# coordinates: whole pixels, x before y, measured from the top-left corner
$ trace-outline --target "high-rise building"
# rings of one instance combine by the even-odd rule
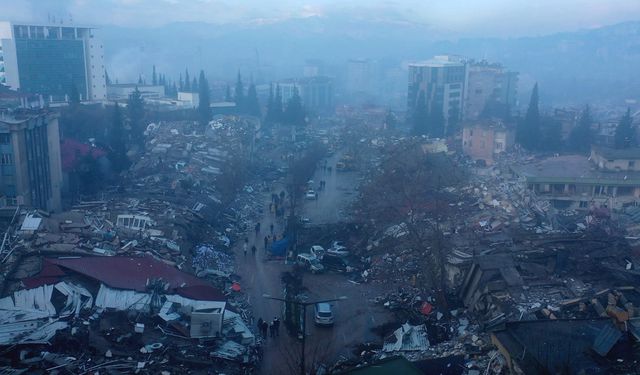
[[[281,92],[283,104],[285,105],[293,95],[295,88],[297,88],[303,104],[306,108],[315,111],[325,111],[333,109],[333,90],[331,78],[323,76],[307,77],[297,79],[289,79],[278,82]]]
[[[16,110],[12,112],[4,111],[0,112],[0,208],[13,207],[18,205],[37,208],[49,211],[59,211],[61,207],[61,192],[62,178],[58,121],[56,115],[42,110]]]
[[[348,61],[347,66],[347,70],[346,91],[348,94],[363,93],[370,94],[374,92],[374,86],[376,79],[374,72],[374,62],[367,59],[353,59]]]
[[[414,63],[409,65],[409,77],[407,105],[410,114],[420,105],[426,105],[428,113],[441,110],[447,124],[453,119],[458,120],[462,117],[463,103],[466,89],[467,65],[463,59],[455,56],[437,56],[432,59],[421,63]],[[425,103],[418,103],[422,92],[424,96]]]
[[[106,100],[106,88],[103,45],[94,36],[92,28],[67,25],[43,24],[38,25],[6,22],[0,22],[0,73],[0,83],[8,86],[15,90],[42,95],[46,101],[66,101],[73,85],[78,90],[81,100]]]
[[[464,110],[464,118],[471,120],[478,119],[483,112],[487,109],[489,115],[496,116],[501,116],[509,112],[516,104],[518,73],[508,70],[499,64],[492,64],[485,61],[479,62],[469,62],[468,75],[467,93],[465,97]]]

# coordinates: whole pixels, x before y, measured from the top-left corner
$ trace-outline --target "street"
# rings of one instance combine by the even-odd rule
[[[316,275],[305,273],[304,286],[309,288],[309,300],[328,299],[346,296],[347,300],[334,302],[335,323],[333,327],[318,327],[313,322],[313,306],[307,307],[307,369],[313,363],[336,361],[341,356],[349,356],[354,344],[370,341],[375,338],[371,328],[384,323],[390,319],[390,313],[380,306],[370,302],[384,285],[356,284],[350,281],[343,275],[331,273]],[[253,309],[255,321],[260,318],[270,321],[276,316],[280,317],[282,312],[282,303],[264,298],[264,293],[279,298],[283,293],[281,273],[291,269],[291,265],[285,265],[283,261],[265,261],[263,238],[268,233],[270,224],[274,223],[275,233],[280,235],[283,229],[281,220],[276,220],[272,214],[266,210],[260,219],[262,230],[256,237],[253,232],[249,236],[250,246],[254,243],[259,250],[255,258],[249,253],[246,258],[242,255],[241,244],[236,247],[236,269],[241,276],[244,290]],[[355,188],[358,175],[354,172],[335,172],[335,164],[341,153],[337,153],[327,161],[334,167],[331,173],[318,167],[313,180],[316,187],[322,179],[327,182],[325,189],[319,193],[317,200],[304,200],[302,215],[308,217],[312,224],[323,224],[340,222],[340,210],[345,208],[355,195]],[[260,373],[266,374],[298,372],[300,341],[288,335],[282,326],[279,338],[267,339],[264,346],[264,356]],[[266,207],[270,201],[270,194],[265,194],[264,199]],[[274,191],[281,191],[279,185]]]

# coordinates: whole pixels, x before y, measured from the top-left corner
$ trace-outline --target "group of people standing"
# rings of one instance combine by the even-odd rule
[[[271,338],[279,336],[280,321],[277,317],[273,317],[275,318],[270,322],[266,321],[261,318],[258,319],[257,324],[258,329],[262,337],[266,339],[268,334]]]

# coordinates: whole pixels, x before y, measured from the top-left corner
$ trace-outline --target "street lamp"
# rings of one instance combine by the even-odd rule
[[[348,298],[345,296],[341,296],[333,299],[319,300],[309,302],[305,302],[299,301],[295,299],[288,299],[273,297],[268,294],[263,294],[264,298],[275,300],[287,303],[291,303],[302,307],[302,347],[300,369],[300,374],[305,375],[305,353],[306,331],[306,306],[313,305],[319,303],[327,303],[337,301],[342,301]]]

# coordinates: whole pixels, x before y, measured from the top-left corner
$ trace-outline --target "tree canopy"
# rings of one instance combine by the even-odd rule
[[[539,103],[538,84],[536,83],[533,89],[525,118],[519,121],[516,134],[516,140],[524,147],[531,150],[537,149],[541,137],[540,122]]]
[[[620,121],[616,129],[614,138],[615,148],[620,149],[635,147],[637,146],[637,139],[635,129],[633,126],[632,120],[630,112],[630,108],[628,108],[625,114]]]
[[[198,113],[200,125],[204,127],[208,124],[211,118],[210,99],[210,95],[208,82],[204,74],[205,73],[201,69],[199,79],[199,100]]]

